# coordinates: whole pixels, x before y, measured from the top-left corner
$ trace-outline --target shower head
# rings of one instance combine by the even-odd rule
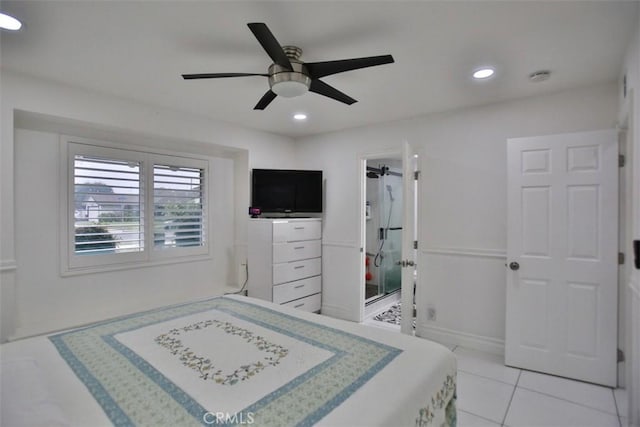
[[[392,188],[390,184],[389,186],[387,183],[386,188],[389,193],[389,196],[392,203],[395,199],[393,196],[392,192]]]

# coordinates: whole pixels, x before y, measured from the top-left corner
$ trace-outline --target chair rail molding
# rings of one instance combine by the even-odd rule
[[[432,247],[428,248],[425,248],[420,251],[424,254],[433,255],[458,256],[476,257],[491,258],[506,259],[507,255],[506,250],[502,249],[467,248],[445,247]]]
[[[0,260],[0,272],[13,271],[17,270],[17,264],[16,260],[12,259],[9,259],[5,260]]]
[[[357,242],[353,241],[344,241],[326,240],[322,240],[322,246],[334,247],[355,248],[359,248],[359,246]]]

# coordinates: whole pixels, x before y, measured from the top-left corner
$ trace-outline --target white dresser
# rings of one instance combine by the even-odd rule
[[[307,311],[318,312],[321,307],[322,278],[321,273],[321,240],[321,218],[290,218],[268,219],[258,218],[249,220],[248,233],[248,296],[258,298]]]

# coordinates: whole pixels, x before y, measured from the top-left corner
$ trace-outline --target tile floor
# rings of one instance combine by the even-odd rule
[[[451,348],[458,360],[457,393],[458,427],[483,426],[534,427],[542,426],[565,427],[573,426],[578,427],[594,426],[599,427],[627,427],[626,416],[627,412],[626,393],[621,389],[614,389],[562,378],[504,366],[501,356],[455,346]],[[374,321],[369,318],[363,323],[374,326],[399,331],[399,327],[387,323]]]

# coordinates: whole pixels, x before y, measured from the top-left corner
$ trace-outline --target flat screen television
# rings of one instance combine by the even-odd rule
[[[322,195],[323,176],[321,170],[293,170],[271,169],[252,169],[252,178],[251,207],[260,208],[262,213],[319,213],[323,211]]]

